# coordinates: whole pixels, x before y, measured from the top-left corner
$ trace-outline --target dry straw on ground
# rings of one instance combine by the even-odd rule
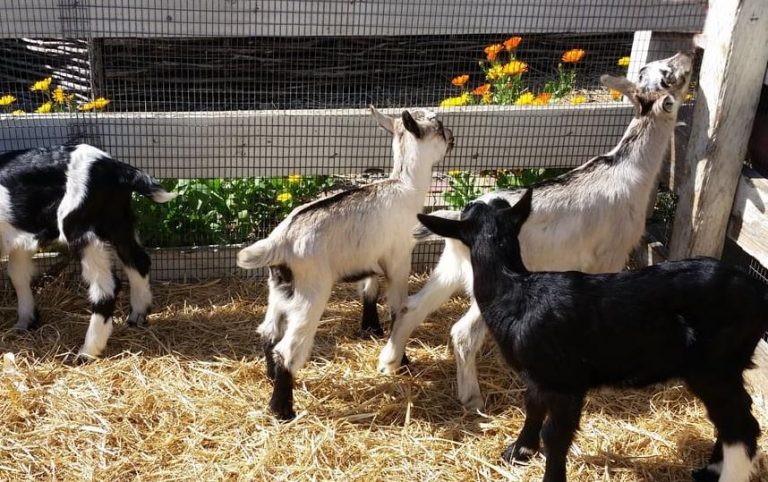
[[[104,359],[79,367],[67,363],[68,352],[81,343],[88,322],[83,289],[72,291],[64,282],[52,282],[38,293],[45,325],[33,334],[18,334],[9,329],[15,313],[11,294],[3,300],[4,329],[0,334],[0,350],[7,354],[0,384],[0,480],[335,480],[396,481],[539,480],[544,470],[542,457],[524,467],[504,465],[498,456],[522,426],[521,383],[500,361],[489,344],[480,356],[479,371],[487,399],[485,415],[465,413],[455,400],[454,361],[448,344],[450,323],[466,309],[466,300],[455,298],[419,329],[410,347],[411,373],[390,378],[376,374],[376,359],[383,342],[357,336],[360,307],[350,286],[338,288],[323,318],[310,364],[300,374],[295,395],[299,418],[288,424],[279,424],[264,410],[270,391],[254,330],[265,309],[264,282],[217,281],[190,285],[160,285],[155,288],[156,311],[147,330],[117,326]],[[679,383],[645,390],[607,391],[589,396],[580,432],[569,456],[569,476],[571,481],[690,481],[690,469],[703,465],[711,448],[713,431],[700,404]],[[755,410],[764,428],[768,429],[764,399],[757,397]],[[768,463],[760,459],[761,480],[768,480]],[[765,452],[768,442],[764,435],[760,446]]]

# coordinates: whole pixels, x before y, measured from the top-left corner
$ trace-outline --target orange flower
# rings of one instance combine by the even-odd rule
[[[546,92],[541,92],[543,93],[538,94],[532,103],[535,105],[543,105],[548,104],[552,96],[551,94]]]
[[[623,94],[619,91],[614,89],[609,89],[609,90],[611,97],[614,101],[618,101],[622,99]]]
[[[458,76],[451,80],[452,85],[457,86],[455,87],[460,87],[464,85],[468,82],[470,76],[465,74],[463,75]]]
[[[503,73],[507,75],[513,76],[527,72],[528,68],[527,63],[516,60],[514,60],[503,66]]]
[[[498,55],[504,47],[500,44],[494,44],[486,47],[484,50],[487,56],[488,61],[494,61]]]
[[[577,63],[582,60],[585,55],[585,51],[581,49],[574,49],[567,51],[562,55],[561,60],[566,63]]]
[[[514,36],[509,38],[503,42],[504,48],[508,51],[510,51],[518,47],[522,40],[522,38],[518,36]]]
[[[483,96],[487,94],[490,91],[491,85],[486,83],[474,89],[472,93],[478,95]]]

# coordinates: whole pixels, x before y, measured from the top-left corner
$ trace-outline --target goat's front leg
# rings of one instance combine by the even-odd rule
[[[29,330],[39,328],[39,316],[35,306],[31,283],[34,272],[33,253],[35,252],[23,250],[13,250],[9,253],[8,268],[8,273],[15,290],[17,297],[17,314],[18,318],[14,328],[20,330]]]
[[[112,270],[112,263],[111,254],[100,240],[91,240],[81,249],[77,249],[81,260],[83,277],[89,285],[89,298],[92,304],[92,312],[84,343],[78,354],[80,359],[85,360],[96,358],[101,354],[113,329],[113,315],[116,294],[119,287],[119,282]]]
[[[546,455],[546,462],[543,482],[566,482],[567,454],[579,424],[584,398],[584,394],[570,394],[548,393],[543,394],[548,414],[548,418],[542,430],[542,438],[544,443]]]
[[[361,330],[364,335],[372,335],[380,338],[384,333],[380,323],[377,308],[377,304],[379,293],[379,283],[378,278],[374,275],[360,282],[359,287],[363,309],[362,313]]]
[[[482,318],[478,304],[473,298],[469,309],[464,315],[451,329],[451,334],[457,366],[457,387],[458,397],[463,406],[469,410],[479,410],[483,408],[484,404],[477,376],[476,361],[477,354],[481,348],[488,330]]]
[[[525,406],[526,418],[522,429],[516,441],[507,448],[503,455],[503,459],[509,463],[522,462],[526,462],[539,450],[540,444],[540,435],[545,418],[547,413],[546,406],[539,396],[536,387],[530,384],[525,393]]]
[[[330,294],[331,282],[325,283],[320,283],[316,286],[312,286],[305,282],[296,286],[294,293],[286,311],[286,327],[284,337],[273,347],[274,371],[274,385],[273,392],[270,402],[270,409],[280,420],[289,420],[295,418],[295,413],[293,407],[293,386],[295,375],[300,368],[305,364],[310,355],[316,330]]]

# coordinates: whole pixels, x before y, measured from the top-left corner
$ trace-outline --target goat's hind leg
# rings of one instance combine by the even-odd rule
[[[267,378],[275,380],[275,363],[273,352],[275,345],[282,339],[285,328],[285,309],[293,293],[293,278],[290,269],[284,266],[274,266],[269,268],[269,277],[268,284],[269,290],[268,303],[264,319],[257,330],[261,337],[265,360]]]
[[[115,240],[114,243],[118,256],[122,262],[129,282],[131,310],[127,320],[128,325],[136,327],[146,325],[146,319],[151,307],[152,297],[149,281],[149,272],[151,264],[151,259],[141,245],[130,235],[126,235],[125,239]]]
[[[751,412],[752,399],[744,387],[743,378],[740,374],[720,377],[708,376],[686,380],[691,391],[699,397],[707,408],[707,412],[717,431],[718,437],[713,454],[707,467],[694,472],[693,476],[697,481],[744,482],[749,481],[757,451],[757,441],[760,431],[759,425]]]
[[[367,278],[359,283],[359,289],[361,296],[362,309],[361,331],[364,336],[373,336],[380,337],[385,334],[380,323],[377,308],[377,304],[379,293],[379,282],[377,277],[374,275]]]
[[[13,328],[24,331],[38,328],[40,323],[38,311],[35,306],[31,283],[34,272],[33,256],[34,252],[24,250],[16,249],[9,252],[8,269],[9,277],[14,287],[17,297],[17,313],[18,319]]]

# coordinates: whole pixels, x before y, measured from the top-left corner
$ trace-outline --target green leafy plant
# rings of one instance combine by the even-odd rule
[[[568,171],[568,169],[558,168],[534,168],[530,169],[519,169],[484,171],[480,175],[494,178],[493,189],[507,189],[523,187],[554,177]],[[470,172],[456,170],[448,172],[450,189],[443,193],[443,197],[449,207],[456,209],[460,209],[483,193],[485,191],[478,186],[478,177]]]
[[[450,188],[442,194],[445,201],[451,208],[458,209],[462,208],[464,205],[483,193],[476,185],[475,177],[468,171],[457,171],[448,171],[450,178],[449,182]]]

